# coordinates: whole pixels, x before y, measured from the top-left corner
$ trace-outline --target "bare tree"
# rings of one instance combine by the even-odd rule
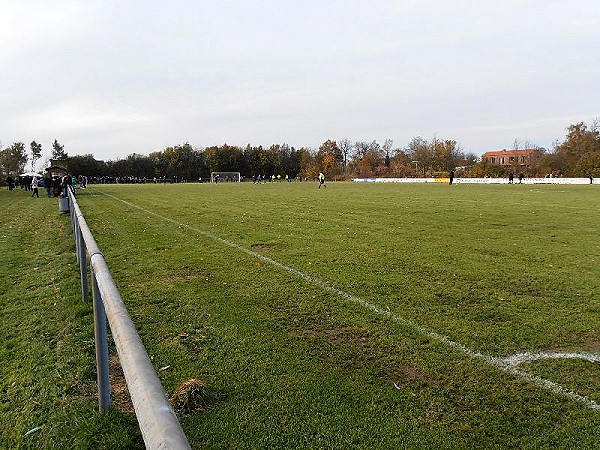
[[[393,140],[391,139],[386,139],[382,148],[385,155],[385,166],[389,168],[390,166],[390,151],[393,145]]]
[[[515,138],[512,145],[512,150],[538,149],[540,147],[539,146],[526,139],[522,140],[522,139]]]
[[[352,153],[353,147],[352,143],[347,139],[341,139],[337,144],[343,155],[343,174],[347,173],[346,172],[346,169],[349,157],[351,157]]]
[[[359,141],[355,142],[354,147],[355,153],[354,151],[353,159],[360,160],[362,160],[366,155],[369,150],[369,143],[364,141]]]

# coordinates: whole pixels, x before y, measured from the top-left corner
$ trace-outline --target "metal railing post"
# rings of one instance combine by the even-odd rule
[[[78,224],[77,219],[75,215],[72,215],[71,219],[72,219],[73,234],[74,234],[76,249],[77,262],[79,263],[80,261],[80,253],[81,235]]]
[[[108,340],[106,315],[97,283],[96,277],[92,273],[92,290],[94,317],[94,326],[97,373],[97,380],[99,392],[99,409],[100,413],[106,412],[110,405],[110,385],[109,372],[108,349]]]
[[[82,294],[82,298],[85,303],[89,302],[89,292],[88,279],[87,268],[86,249],[86,245],[81,232],[81,228],[77,219],[77,231],[76,240],[79,245],[76,245],[77,249],[78,259],[80,271],[81,288]]]
[[[67,197],[66,197],[69,204],[69,212],[72,222],[72,226],[75,227],[76,217],[74,208],[72,206],[72,201],[70,193],[67,187]]]
[[[161,383],[131,319],[106,263],[81,212],[73,194],[69,192],[70,207],[79,257],[81,250],[83,255],[81,259],[85,261],[85,253],[89,253],[89,265],[92,278],[92,285],[97,372],[100,403],[99,410],[104,413],[110,404],[110,388],[108,362],[107,321],[111,331],[145,445],[149,449],[187,449],[191,448],[171,406]]]

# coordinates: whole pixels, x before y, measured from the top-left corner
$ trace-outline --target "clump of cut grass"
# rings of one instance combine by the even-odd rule
[[[208,409],[213,399],[213,397],[208,390],[205,383],[201,380],[197,379],[189,379],[179,385],[173,394],[170,399],[173,408],[178,415],[188,415],[201,413]]]

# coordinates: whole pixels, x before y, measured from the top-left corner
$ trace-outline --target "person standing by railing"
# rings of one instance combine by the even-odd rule
[[[68,195],[67,189],[68,191],[69,189],[72,193],[76,193],[73,187],[73,182],[72,177],[71,175],[67,173],[62,178],[61,182],[62,192],[62,197],[67,199]]]
[[[53,181],[49,173],[47,171],[44,178],[44,187],[46,191],[48,199],[49,198],[51,197],[52,185]]]

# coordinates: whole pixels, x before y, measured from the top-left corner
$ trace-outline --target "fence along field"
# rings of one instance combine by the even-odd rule
[[[324,191],[311,184],[277,184],[256,186],[244,183],[231,186],[102,186],[85,193],[79,201],[117,279],[123,279],[123,298],[130,297],[130,309],[143,337],[154,353],[157,366],[172,365],[172,370],[161,372],[168,392],[185,378],[201,377],[215,393],[215,401],[204,413],[182,419],[191,445],[224,446],[266,445],[302,448],[327,445],[432,446],[444,447],[477,446],[590,446],[597,441],[599,420],[598,313],[598,260],[600,253],[595,224],[599,207],[596,186],[389,186],[332,184]],[[192,339],[178,337],[183,330]]]

